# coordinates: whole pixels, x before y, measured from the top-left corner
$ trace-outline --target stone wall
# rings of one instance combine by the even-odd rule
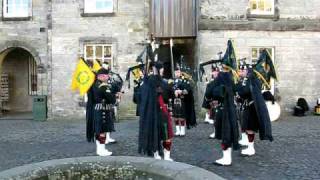
[[[246,14],[246,10],[248,5],[248,0],[227,0],[229,1],[221,0],[200,0],[200,13],[202,18],[206,18],[210,19],[219,20],[234,19],[237,15],[239,19],[241,15],[243,18]]]
[[[28,51],[35,59],[37,63],[38,69],[38,95],[43,95],[41,94],[47,95],[49,85],[47,77],[47,73],[48,63],[50,58],[48,55],[48,50],[47,46],[48,42],[47,28],[48,24],[47,17],[47,13],[48,1],[38,0],[33,0],[32,7],[32,16],[28,18],[22,19],[16,18],[10,19],[6,19],[2,17],[3,13],[2,0],[0,6],[0,66],[0,71],[1,73],[3,59],[4,59],[6,54],[11,51],[10,48],[20,47]],[[28,88],[28,86],[24,87],[17,87],[20,88]],[[22,86],[21,84],[18,86]]]
[[[222,20],[246,20],[247,11],[248,5],[249,0],[227,0],[229,1],[221,0],[200,0],[200,14],[203,19]],[[320,19],[320,13],[318,10],[320,7],[320,2],[317,0],[310,0],[306,1],[296,0],[275,0],[275,7],[279,10],[280,18],[299,19]]]
[[[315,0],[310,1],[286,0],[275,0],[276,13],[274,17],[270,18],[248,18],[248,0],[215,1],[211,0],[202,0],[200,5],[201,15],[199,26],[199,54],[202,61],[210,59],[217,53],[221,51],[225,51],[227,39],[234,38],[239,58],[246,57],[251,60],[251,47],[273,47],[275,50],[275,62],[279,77],[279,81],[275,83],[275,90],[276,94],[281,100],[282,108],[287,111],[291,111],[296,102],[299,97],[305,97],[312,107],[320,96],[320,85],[315,82],[320,76],[319,70],[320,66],[317,60],[320,54],[317,50],[319,48],[320,32],[320,14],[318,10],[320,7],[320,2]]]
[[[320,6],[320,1],[316,0],[301,1],[299,0],[277,0],[280,11],[281,16],[282,18],[286,18],[305,19],[318,19],[320,18],[320,14],[319,10]]]
[[[144,47],[135,44],[142,41],[147,37],[148,29],[148,1],[134,0],[118,0],[115,14],[91,16],[83,14],[83,1],[65,0],[63,1],[52,1],[52,92],[52,112],[54,116],[70,116],[84,117],[84,108],[79,106],[79,97],[78,93],[71,92],[70,88],[72,75],[78,61],[78,56],[83,56],[84,46],[85,42],[96,43],[106,42],[113,44],[114,66],[111,68],[116,72],[120,73],[124,80],[128,66],[135,64],[136,57]],[[120,106],[120,111],[124,115],[130,115],[135,113],[135,107],[132,102],[131,96],[133,90],[126,90],[127,94],[124,96],[123,101]]]
[[[320,86],[317,82],[320,76],[320,65],[318,62],[318,58],[320,54],[318,50],[320,45],[320,32],[278,32],[244,31],[200,31],[199,35],[200,53],[200,59],[205,60],[212,58],[216,54],[221,51],[225,52],[227,40],[231,37],[235,42],[238,57],[251,59],[251,47],[274,47],[275,51],[275,64],[279,77],[279,81],[275,83],[275,90],[276,94],[279,98],[283,109],[287,111],[291,111],[297,100],[300,97],[306,98],[310,105],[314,106],[318,97],[320,96]]]

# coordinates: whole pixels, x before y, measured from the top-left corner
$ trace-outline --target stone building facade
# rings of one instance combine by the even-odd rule
[[[77,93],[72,93],[70,87],[72,74],[78,61],[79,56],[85,57],[85,45],[112,45],[112,71],[119,72],[124,79],[128,66],[135,64],[135,60],[137,56],[144,47],[136,44],[146,39],[148,32],[148,2],[139,0],[114,0],[114,8],[112,13],[98,14],[86,14],[84,0],[77,1],[71,0],[65,0],[63,1],[52,1],[52,30],[51,34],[52,50],[52,101],[52,114],[59,116],[70,116],[70,114],[79,114],[83,116],[84,108],[79,106],[80,98]],[[133,101],[129,96],[125,96],[121,105],[120,114],[124,116],[133,114],[135,113]]]
[[[97,9],[87,8],[86,0],[31,0],[29,6],[27,14],[22,17],[10,17],[3,6],[5,3],[0,2],[0,73],[12,69],[11,74],[15,71],[14,66],[18,66],[21,59],[31,59],[37,64],[33,68],[36,72],[36,88],[30,90],[31,84],[23,85],[19,83],[10,91],[20,91],[19,88],[24,89],[24,98],[15,99],[11,109],[21,102],[29,102],[23,106],[31,107],[32,103],[30,99],[32,94],[48,95],[48,116],[53,119],[63,116],[72,117],[84,117],[84,108],[80,106],[81,98],[77,93],[71,92],[71,78],[79,57],[103,59],[110,61],[112,65],[112,69],[120,74],[124,78],[128,66],[135,64],[135,59],[144,47],[137,44],[147,38],[150,30],[150,0],[111,0],[113,9],[108,9],[108,13],[102,13]],[[250,60],[255,59],[260,48],[268,48],[272,51],[278,72],[279,81],[274,83],[274,91],[279,100],[284,112],[290,112],[298,97],[305,97],[311,106],[315,104],[316,98],[320,98],[320,85],[316,83],[320,76],[318,58],[320,54],[318,50],[320,43],[320,3],[316,0],[305,1],[291,0],[272,0],[272,13],[262,14],[253,11],[252,6],[260,7],[260,0],[256,0],[256,5],[252,5],[252,0],[198,0],[198,29],[194,51],[196,64],[201,61],[206,61],[214,57],[219,51],[225,51],[227,39],[231,38],[235,41],[238,57]],[[120,113],[123,118],[134,116],[135,108],[131,99],[131,92],[124,96],[123,102],[120,106]],[[202,91],[204,84],[199,83],[198,98],[201,102]],[[14,61],[7,63],[12,59],[17,59]],[[25,107],[24,111],[31,111]],[[30,73],[26,76],[30,77]]]
[[[7,6],[8,1],[1,1],[0,6],[0,74],[5,73],[9,74],[9,102],[0,102],[1,109],[20,112],[31,111],[32,103],[32,95],[37,94],[49,94],[48,90],[51,84],[48,80],[51,59],[49,55],[50,47],[49,49],[48,28],[48,11],[49,1],[34,0],[31,7],[31,1],[25,11],[16,11],[12,13],[12,9],[8,10],[6,4]]]
[[[28,14],[21,17],[5,17],[5,12],[6,8],[1,5],[8,1],[4,0],[0,6],[1,11],[0,30],[0,72],[13,69],[10,73],[11,78],[10,91],[15,92],[23,90],[23,99],[10,99],[15,102],[10,104],[9,110],[14,111],[31,111],[32,103],[32,94],[27,92],[29,84],[21,84],[15,87],[18,71],[13,67],[22,65],[18,62],[6,64],[10,61],[8,54],[11,50],[18,49],[24,50],[33,58],[36,63],[37,79],[37,90],[33,95],[47,95],[48,117],[52,119],[67,116],[73,118],[83,117],[85,108],[79,105],[83,100],[78,94],[71,91],[71,77],[79,58],[85,56],[85,48],[90,45],[111,47],[112,55],[109,59],[112,65],[112,69],[120,74],[124,78],[128,66],[135,64],[136,57],[144,47],[136,43],[144,41],[148,33],[148,24],[149,2],[146,0],[113,0],[113,9],[107,13],[93,13],[85,10],[86,0],[29,0]],[[124,97],[120,113],[129,116],[135,114],[134,106],[129,95]],[[16,105],[23,102],[27,102],[28,107],[21,110],[13,109]],[[26,61],[27,57],[21,58]],[[27,65],[24,69],[28,71]]]

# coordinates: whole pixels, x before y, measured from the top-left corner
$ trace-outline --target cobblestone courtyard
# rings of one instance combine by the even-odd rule
[[[256,156],[252,157],[240,157],[240,151],[233,152],[233,165],[230,167],[218,167],[212,164],[216,159],[221,157],[219,141],[210,139],[208,137],[212,130],[212,126],[200,122],[197,127],[187,131],[187,136],[183,138],[174,138],[172,157],[177,161],[201,167],[217,174],[227,179],[303,179],[320,179],[320,117],[313,116],[309,116],[301,118],[287,116],[272,124],[273,126],[274,142],[256,142]],[[95,156],[95,144],[86,143],[85,132],[85,124],[84,120],[80,121],[72,120],[63,120],[42,122],[38,122],[26,120],[0,120],[0,171],[27,164],[53,159],[83,156]],[[112,135],[119,142],[112,145],[107,145],[108,149],[112,150],[115,156],[140,156],[137,152],[138,120],[135,120],[121,122],[116,124],[117,131]]]

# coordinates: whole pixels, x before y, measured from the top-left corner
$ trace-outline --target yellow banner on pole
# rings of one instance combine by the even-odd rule
[[[75,91],[75,90],[79,90],[80,94],[81,95],[85,95],[95,81],[95,75],[90,68],[84,61],[83,59],[80,59],[75,71],[73,75],[72,80],[71,89]]]

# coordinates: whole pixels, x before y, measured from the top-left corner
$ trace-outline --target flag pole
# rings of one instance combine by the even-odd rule
[[[171,68],[172,78],[175,78],[174,70],[174,66],[173,53],[173,40],[174,39],[170,38],[170,46],[171,60]]]

